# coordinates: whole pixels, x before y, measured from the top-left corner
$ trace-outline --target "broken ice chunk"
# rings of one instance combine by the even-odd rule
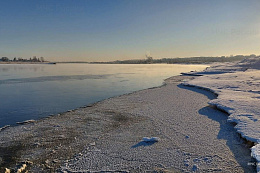
[[[161,139],[157,137],[150,137],[152,138],[147,137],[143,137],[143,141],[146,142],[157,142]]]

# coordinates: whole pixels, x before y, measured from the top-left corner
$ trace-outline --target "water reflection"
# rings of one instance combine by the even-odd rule
[[[19,65],[0,65],[0,123],[0,127],[8,124],[12,125],[16,123],[30,119],[38,119],[45,116],[62,112],[92,103],[104,99],[114,96],[123,94],[143,89],[161,85],[164,79],[182,72],[187,72],[193,70],[202,70],[208,66],[202,65],[197,66],[191,65],[170,65],[164,64],[142,65],[129,65],[93,64],[78,64],[36,65],[28,65],[23,64]]]
[[[40,66],[36,64],[31,65],[15,64],[4,64],[6,65],[1,64],[0,67],[0,71],[4,72],[17,71],[15,72],[22,70],[37,72],[38,71],[43,71],[45,66]]]
[[[11,79],[0,80],[0,85],[3,84],[7,84],[24,83],[39,82],[56,81],[74,80],[78,80],[93,79],[104,79],[108,77],[110,75],[72,75],[70,76],[46,76],[30,78]]]

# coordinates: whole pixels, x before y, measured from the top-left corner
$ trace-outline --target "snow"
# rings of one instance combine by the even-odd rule
[[[146,142],[158,142],[160,140],[159,137],[149,137],[151,138],[147,137],[143,137],[143,141]]]
[[[192,172],[194,172],[198,171],[199,168],[198,167],[195,163],[192,168]]]
[[[183,85],[193,86],[206,89],[212,91],[218,95],[217,99],[212,100],[208,103],[215,106],[219,109],[223,110],[230,114],[227,121],[236,123],[235,129],[241,134],[241,136],[250,141],[254,142],[256,145],[252,149],[252,155],[258,162],[257,167],[257,171],[260,172],[260,104],[260,57],[246,59],[238,63],[218,64],[211,67],[202,72],[192,72],[188,74],[196,76],[201,75],[193,80],[183,82]]]

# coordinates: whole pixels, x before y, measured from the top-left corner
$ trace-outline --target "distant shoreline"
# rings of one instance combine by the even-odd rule
[[[104,62],[89,62],[92,64],[158,64],[162,63],[171,64],[209,64],[218,62],[220,63],[227,62],[231,62],[240,61],[246,58],[255,57],[257,56],[253,54],[251,55],[241,55],[231,56],[211,57],[194,57],[174,58],[168,58],[154,59],[150,56],[147,56],[146,59],[138,59],[120,60]]]
[[[56,64],[56,62],[15,62],[9,61],[11,62],[6,62],[0,61],[0,64]]]

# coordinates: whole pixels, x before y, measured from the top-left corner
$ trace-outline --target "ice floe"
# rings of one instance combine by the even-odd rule
[[[143,141],[146,142],[158,142],[160,139],[157,137],[149,137],[151,138],[147,137],[143,137]]]
[[[260,57],[253,58],[248,58],[242,61],[237,63],[219,64],[214,65],[202,72],[192,72],[188,75],[200,76],[192,80],[183,82],[183,85],[193,86],[206,89],[212,91],[218,95],[217,99],[212,100],[208,103],[215,106],[219,109],[223,110],[230,114],[227,121],[236,123],[235,129],[241,134],[241,136],[250,141],[255,143],[255,145],[252,149],[252,155],[258,162],[257,167],[257,171],[260,172]]]

